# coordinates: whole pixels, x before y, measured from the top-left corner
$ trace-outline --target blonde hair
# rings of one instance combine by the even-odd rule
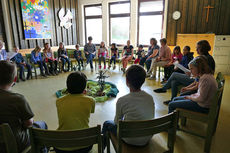
[[[191,61],[190,60],[189,66],[191,66],[191,65],[197,68],[198,69],[198,73],[202,75],[205,74],[212,74],[212,71],[209,65],[208,64],[207,58],[204,56],[199,56],[195,58]]]

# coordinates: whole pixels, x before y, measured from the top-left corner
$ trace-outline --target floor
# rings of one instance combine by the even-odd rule
[[[56,90],[64,88],[66,79],[69,73],[63,73],[59,75],[47,78],[43,78],[35,79],[24,82],[19,82],[13,87],[13,91],[20,93],[24,95],[28,101],[35,115],[34,120],[41,120],[45,121],[48,125],[49,129],[56,129],[58,125],[57,115],[55,102],[56,98],[55,94]],[[229,101],[230,97],[230,87],[228,86],[230,82],[230,76],[226,76],[226,83],[222,103],[219,119],[218,127],[215,135],[213,139],[213,144],[211,149],[211,153],[229,153],[230,131],[230,105]],[[117,98],[113,98],[108,101],[104,103],[97,103],[96,106],[95,113],[91,115],[90,122],[90,126],[94,126],[100,124],[102,125],[105,120],[113,120],[115,113],[115,107],[117,99],[122,96],[128,93],[129,91],[125,84],[125,78],[121,71],[117,70],[111,70],[107,72],[110,77],[106,80],[112,82],[118,86],[119,92]],[[177,135],[174,153],[202,153],[203,151],[204,143],[203,139],[181,132],[177,132]],[[156,109],[156,117],[158,117],[167,114],[167,106],[163,105],[162,101],[170,99],[171,92],[169,90],[167,93],[159,94],[154,93],[152,90],[161,86],[159,78],[155,81],[146,79],[146,81],[142,89],[151,94],[154,98],[155,105]],[[152,152],[157,153],[162,152],[166,150],[166,146],[167,138],[165,133],[153,136],[155,147]],[[202,132],[204,129],[204,124],[196,122],[188,121],[188,128],[196,129]],[[87,75],[88,79],[92,79],[95,80],[97,75],[96,72],[91,73],[88,67],[84,72]],[[96,152],[96,147],[94,147],[93,152]],[[114,152],[113,147],[111,147],[113,152]]]

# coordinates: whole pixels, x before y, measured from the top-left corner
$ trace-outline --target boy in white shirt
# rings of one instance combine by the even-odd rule
[[[155,107],[153,97],[141,89],[141,87],[145,81],[146,73],[146,72],[142,66],[138,65],[132,65],[127,69],[126,74],[126,84],[129,88],[130,89],[130,93],[118,99],[116,106],[116,114],[114,120],[115,121],[105,121],[103,125],[102,133],[104,137],[104,140],[106,140],[106,132],[108,131],[114,134],[115,136],[117,133],[117,125],[119,120],[148,120],[154,118],[155,112]],[[132,138],[127,138],[123,140],[128,144],[138,146],[142,146],[146,145],[151,138],[153,136],[148,136],[144,137]],[[105,144],[104,147],[105,149]]]

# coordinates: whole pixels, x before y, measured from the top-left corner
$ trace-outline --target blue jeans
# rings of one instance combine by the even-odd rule
[[[188,99],[185,99],[185,96],[182,96],[178,97],[173,98],[173,100],[169,103],[168,112],[169,113],[173,112],[176,108],[181,108],[189,110],[196,112],[207,113],[209,112],[209,109],[207,108],[202,107],[197,104],[198,103]]]
[[[171,100],[175,97],[177,96],[178,90],[178,86],[182,85],[183,86],[187,86],[194,82],[194,79],[189,77],[188,75],[176,72],[172,73],[172,74],[166,83],[163,87],[164,90],[170,89],[171,87],[172,91]]]
[[[112,56],[110,60],[110,65],[111,65],[113,61],[115,66],[116,62],[116,56]]]
[[[30,65],[26,63],[26,66],[25,66],[22,64],[17,64],[19,68],[19,76],[21,80],[23,77],[23,75],[25,67],[26,67],[28,72],[27,75],[27,79],[31,74],[31,65]]]
[[[146,66],[147,70],[147,72],[148,72],[151,66],[152,60],[152,58],[149,58],[149,59],[145,61]]]
[[[117,135],[117,125],[113,122],[115,121],[109,120],[107,121],[105,121],[103,125],[102,131],[103,137],[103,148],[104,150],[106,146],[106,142],[107,136],[106,138],[106,133],[109,132],[115,135]]]
[[[94,54],[89,53],[89,55],[86,55],[87,61],[86,62],[87,64],[90,63],[90,68],[93,69],[93,60],[95,56]]]
[[[67,68],[68,72],[70,68],[70,62],[69,58],[67,58],[61,57],[62,65],[62,69],[65,70],[64,67],[67,61],[68,65],[68,70]]]
[[[45,68],[45,72],[48,73],[49,72],[47,66],[45,62],[41,61],[37,61],[37,62],[33,64],[38,64],[40,69],[41,74],[44,74],[44,72],[43,69],[44,71],[43,66]]]

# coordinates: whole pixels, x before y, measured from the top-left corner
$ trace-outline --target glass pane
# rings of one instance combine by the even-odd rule
[[[139,44],[145,45],[149,45],[150,43],[150,38],[152,38],[152,37],[157,39],[158,43],[161,38],[162,28],[162,15],[153,15],[151,16],[140,16],[139,25]]]
[[[102,15],[102,10],[101,6],[93,6],[91,7],[86,7],[85,10],[86,16],[93,16],[98,15]]]
[[[130,3],[126,3],[122,4],[114,4],[110,5],[110,14],[119,14],[126,13],[130,13]]]
[[[163,11],[163,1],[161,0],[157,1],[153,1],[147,2],[141,2],[140,5],[140,12],[152,12],[159,11]]]
[[[130,21],[130,17],[122,17],[120,18],[111,18],[111,43],[123,44],[127,44],[126,43],[129,38]]]
[[[93,43],[96,44],[100,44],[100,43],[102,40],[102,19],[87,19],[86,22],[86,32],[87,38],[90,36],[94,37],[93,38]]]

